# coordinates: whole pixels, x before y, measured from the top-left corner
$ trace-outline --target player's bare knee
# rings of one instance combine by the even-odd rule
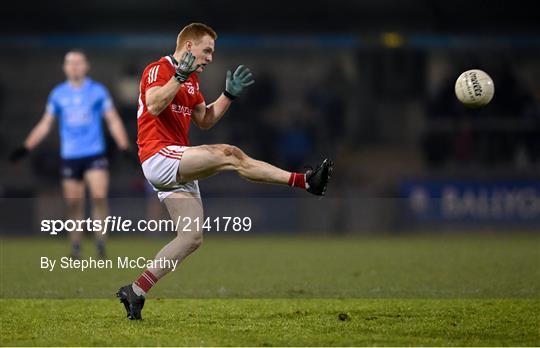
[[[242,166],[247,156],[241,149],[235,146],[231,145],[227,145],[223,144],[224,145],[220,145],[220,149],[225,160],[227,164],[232,165],[236,169]]]

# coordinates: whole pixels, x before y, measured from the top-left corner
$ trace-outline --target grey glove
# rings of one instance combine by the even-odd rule
[[[252,75],[249,69],[242,65],[237,67],[233,75],[230,70],[227,71],[226,80],[226,85],[224,94],[231,100],[236,99],[242,92],[244,88],[249,86],[255,83],[252,77]]]
[[[188,79],[190,75],[200,67],[200,63],[194,67],[193,66],[194,62],[196,58],[192,53],[188,51],[183,54],[181,59],[175,67],[176,72],[174,76],[176,80],[180,83],[184,83]]]

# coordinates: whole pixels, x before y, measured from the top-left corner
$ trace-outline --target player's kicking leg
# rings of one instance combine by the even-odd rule
[[[218,173],[224,171],[235,171],[242,177],[248,180],[261,183],[278,184],[304,188],[310,193],[321,196],[325,195],[328,182],[332,172],[333,166],[332,161],[325,159],[317,168],[308,170],[306,173],[300,173],[288,172],[265,162],[254,159],[248,156],[241,150],[234,146],[223,144],[207,145],[187,148],[184,152],[178,171],[178,182],[186,182],[204,178]]]
[[[178,183],[187,183],[213,175],[223,171],[235,171],[242,177],[248,180],[261,183],[280,184],[303,188],[313,194],[321,196],[325,194],[328,182],[332,172],[333,163],[326,158],[317,168],[309,170],[305,173],[293,173],[282,170],[265,162],[259,161],[251,158],[238,148],[230,145],[206,145],[186,149],[181,151],[167,150],[165,155],[176,158],[180,162],[175,176]],[[125,307],[129,319],[142,319],[141,312],[144,305],[144,296],[156,282],[171,270],[166,268],[148,268],[134,283],[120,288],[117,295]],[[186,230],[180,225],[177,237],[163,248],[156,256],[156,260],[162,258],[181,261],[198,248],[202,242],[202,230]],[[177,220],[178,216],[190,217],[192,222],[196,217],[203,221],[203,210],[197,187],[197,192],[174,192],[164,200],[173,221]]]

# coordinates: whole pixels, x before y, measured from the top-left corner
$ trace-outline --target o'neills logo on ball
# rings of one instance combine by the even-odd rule
[[[470,79],[473,89],[474,94],[477,98],[478,97],[482,96],[482,87],[478,79],[476,72],[471,72],[470,75]]]

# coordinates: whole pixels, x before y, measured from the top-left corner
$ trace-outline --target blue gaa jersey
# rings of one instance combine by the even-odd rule
[[[104,112],[110,110],[113,106],[109,93],[103,85],[88,78],[86,78],[80,87],[76,88],[67,81],[55,87],[50,94],[47,103],[47,112],[52,115],[58,118],[61,144],[61,157],[64,159],[73,159],[103,154],[105,151],[105,143],[102,125],[102,119]]]

